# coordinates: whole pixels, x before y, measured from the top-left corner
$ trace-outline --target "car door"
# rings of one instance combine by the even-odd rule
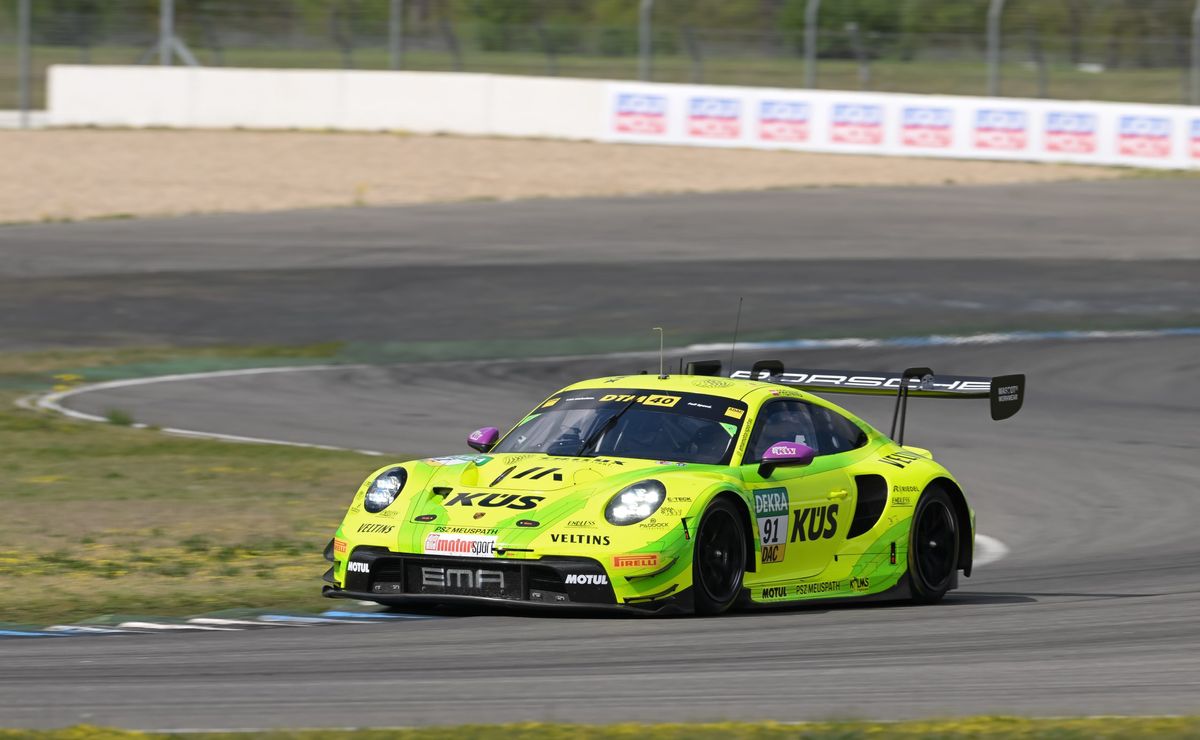
[[[761,546],[761,562],[754,581],[766,582],[810,577],[825,569],[845,541],[854,507],[855,487],[839,456],[821,455],[811,405],[795,399],[774,399],[765,403],[759,413],[743,459],[743,477],[754,495],[756,523]],[[760,475],[758,467],[765,450],[780,440],[804,444],[818,450],[818,456],[808,466],[777,467],[767,476]]]

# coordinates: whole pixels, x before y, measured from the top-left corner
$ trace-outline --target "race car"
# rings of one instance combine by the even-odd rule
[[[980,377],[938,376],[927,368],[910,368],[901,373],[812,370],[787,371],[779,361],[764,361],[725,377],[716,361],[693,363],[681,374],[611,376],[575,383],[547,397],[505,434],[490,426],[469,434],[468,445],[478,453],[387,464],[364,481],[324,553],[332,565],[324,576],[324,595],[400,606],[472,603],[715,615],[736,607],[771,607],[811,601],[905,599],[935,603],[972,571],[975,518],[960,484],[927,450],[902,444],[908,397],[989,398],[993,419],[1009,418],[1023,405],[1025,376]],[[863,420],[817,395],[813,391],[896,395],[891,433],[887,436]]]

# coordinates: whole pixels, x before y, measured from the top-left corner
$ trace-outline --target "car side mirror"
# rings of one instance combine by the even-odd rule
[[[810,464],[816,456],[816,450],[804,444],[784,441],[773,443],[764,454],[758,469],[758,475],[764,478],[769,477],[777,467],[802,466]]]
[[[467,440],[468,446],[482,453],[490,451],[495,445],[499,439],[500,433],[498,429],[494,427],[484,427],[473,432],[469,435]]]

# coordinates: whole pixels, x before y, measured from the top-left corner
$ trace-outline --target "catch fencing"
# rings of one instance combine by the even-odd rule
[[[723,0],[717,4],[681,0],[621,0],[565,3],[558,0],[63,0],[0,0],[0,108],[43,107],[44,73],[51,64],[188,65],[227,67],[440,71],[816,89],[1099,100],[1200,105],[1200,0],[823,0]]]
[[[933,157],[1015,160],[1180,169],[1200,167],[1200,107],[1157,105],[690,85],[448,73],[75,66],[64,65],[51,68],[48,113],[51,125],[207,128],[371,130],[551,138],[615,142]]]

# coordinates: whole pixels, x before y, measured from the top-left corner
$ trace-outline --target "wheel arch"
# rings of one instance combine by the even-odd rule
[[[755,543],[755,536],[753,522],[753,517],[748,504],[743,496],[731,490],[720,490],[713,496],[705,506],[705,509],[715,501],[721,499],[729,501],[740,513],[740,520],[743,529],[746,551],[746,572],[756,572]]]
[[[926,488],[936,487],[946,492],[950,498],[954,508],[956,521],[962,535],[959,540],[958,566],[965,577],[970,577],[973,565],[974,533],[972,529],[970,511],[963,492],[956,482],[946,477],[939,477],[932,480]]]

